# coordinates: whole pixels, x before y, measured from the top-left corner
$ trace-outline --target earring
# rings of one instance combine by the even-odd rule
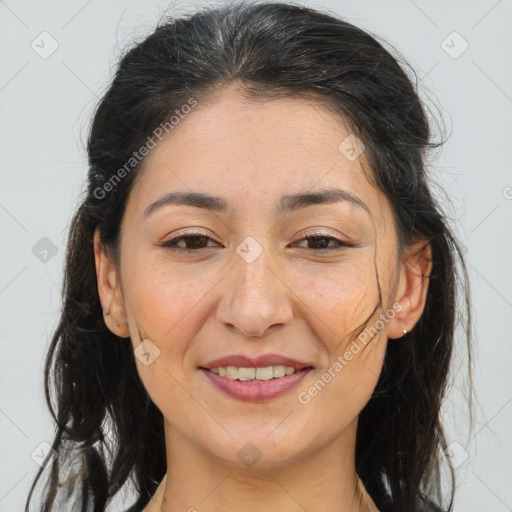
[[[105,317],[106,316],[110,315],[110,310],[108,310],[104,312]]]
[[[404,337],[407,333],[407,330],[405,329],[403,329]]]

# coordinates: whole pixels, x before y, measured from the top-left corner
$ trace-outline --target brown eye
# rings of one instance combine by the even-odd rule
[[[319,251],[330,251],[335,250],[352,245],[348,243],[331,236],[320,234],[315,234],[303,238],[298,242],[308,241],[306,249],[309,249]],[[336,244],[333,246],[329,246],[329,244]]]
[[[164,247],[176,251],[194,251],[202,249],[207,247],[208,240],[212,240],[211,238],[205,235],[201,234],[192,234],[190,235],[183,235],[172,239],[162,243],[162,247]]]

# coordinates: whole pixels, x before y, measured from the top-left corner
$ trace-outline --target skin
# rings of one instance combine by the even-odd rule
[[[139,332],[159,349],[160,355],[147,367],[136,357],[137,370],[147,391],[164,416],[168,473],[144,512],[165,511],[319,511],[326,512],[378,510],[358,479],[355,467],[355,446],[358,415],[369,399],[380,375],[387,344],[412,329],[423,313],[431,268],[430,246],[419,239],[400,257],[390,201],[363,174],[364,151],[354,162],[345,157],[337,147],[351,133],[344,121],[325,107],[304,99],[246,100],[233,85],[208,102],[201,102],[145,159],[127,203],[119,245],[120,259],[116,261],[95,233],[95,252],[99,292],[107,326],[118,336],[131,338],[134,349],[140,344]],[[241,402],[216,390],[198,367],[216,358],[236,353],[254,355],[275,352],[312,364],[315,368],[296,389],[264,403]],[[364,325],[374,326],[381,312],[397,311],[365,348],[357,353],[309,403],[303,404],[297,398],[299,391],[307,391],[350,345]],[[317,191],[321,188],[341,188],[363,200],[370,213],[348,201],[313,205],[278,216],[274,207],[283,194]],[[223,197],[229,202],[230,213],[213,212],[193,206],[167,205],[145,217],[144,210],[169,191],[201,192]],[[181,241],[180,247],[192,247],[188,253],[176,253],[160,243],[196,230],[209,237],[198,247]],[[356,246],[321,252],[312,240],[304,240],[311,232],[354,242]],[[250,264],[235,249],[249,235],[262,247],[262,253]],[[252,467],[243,463],[236,454],[250,442],[262,456]],[[378,300],[377,272],[384,306],[375,310]]]

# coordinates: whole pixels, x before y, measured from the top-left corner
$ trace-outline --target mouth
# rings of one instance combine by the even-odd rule
[[[271,400],[289,391],[307,376],[315,368],[310,364],[275,354],[269,354],[255,358],[240,355],[230,356],[218,359],[198,368],[206,376],[208,380],[216,389],[237,400],[259,402]]]
[[[300,369],[296,369],[290,366],[278,365],[271,365],[273,366],[257,367],[248,367],[222,366],[214,368],[200,368],[214,374],[231,380],[246,381],[268,381],[280,378],[313,368],[312,366],[306,366]]]

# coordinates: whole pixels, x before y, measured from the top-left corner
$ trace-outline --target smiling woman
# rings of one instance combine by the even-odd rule
[[[470,330],[469,292],[463,257],[426,180],[426,152],[436,146],[419,96],[395,56],[369,34],[343,20],[302,6],[273,2],[209,8],[184,18],[168,20],[123,57],[112,84],[96,110],[88,143],[89,166],[88,194],[74,216],[69,239],[62,316],[46,361],[46,393],[58,430],[53,446],[58,455],[51,465],[42,510],[103,511],[131,477],[138,493],[130,512],[221,511],[274,512],[436,511],[452,509],[453,481],[445,503],[441,491],[441,452],[446,446],[439,412],[448,377],[459,294],[467,311],[467,334]],[[26,511],[42,472],[41,468],[28,498]]]

